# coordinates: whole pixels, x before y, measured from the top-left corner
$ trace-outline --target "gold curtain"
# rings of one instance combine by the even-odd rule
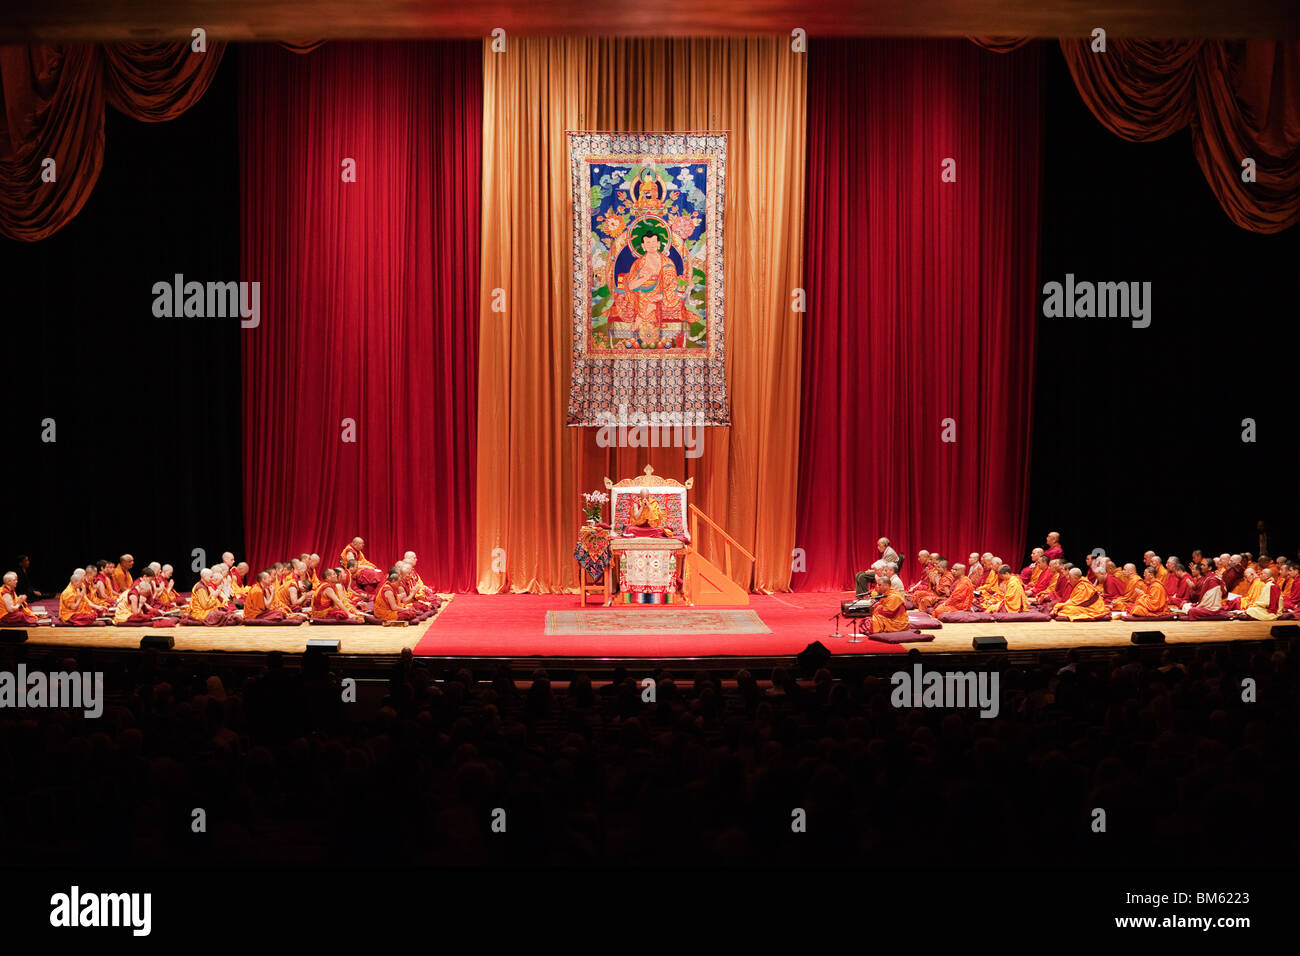
[[[511,38],[500,54],[485,40],[477,515],[479,591],[554,592],[575,587],[578,569],[572,556],[584,490],[603,489],[603,479],[636,476],[649,462],[662,477],[697,479],[689,499],[756,555],[755,565],[742,558],[732,567],[737,582],[764,591],[789,590],[795,530],[802,313],[792,311],[792,295],[802,284],[806,109],[806,54],[791,51],[789,37],[723,39]],[[725,211],[726,348],[732,427],[703,429],[702,455],[689,458],[681,448],[607,449],[597,447],[597,430],[565,427],[572,344],[572,224],[566,130],[700,131],[730,130]],[[721,540],[700,530],[702,552],[720,562]]]

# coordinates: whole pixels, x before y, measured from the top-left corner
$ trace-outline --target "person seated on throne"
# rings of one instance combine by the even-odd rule
[[[683,534],[676,532],[667,525],[667,516],[661,501],[647,490],[643,488],[633,499],[629,512],[629,518],[624,529],[625,536],[679,538],[686,540]]]

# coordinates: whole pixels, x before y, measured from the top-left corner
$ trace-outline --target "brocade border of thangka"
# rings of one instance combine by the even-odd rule
[[[724,215],[728,132],[722,131],[688,132],[568,132],[573,223],[572,371],[566,424],[599,428],[643,415],[653,424],[730,425],[725,360]],[[653,168],[646,183],[659,196],[646,201],[663,209],[641,215],[640,181],[628,190],[628,181],[609,187],[625,208],[601,216],[658,220],[665,224],[670,253],[677,249],[683,279],[680,321],[663,325],[664,329],[683,328],[673,339],[671,331],[652,347],[643,344],[638,331],[635,347],[624,339],[627,355],[615,348],[615,323],[607,318],[608,337],[604,342],[594,329],[601,324],[592,294],[604,289],[608,302],[625,302],[618,284],[591,285],[598,267],[616,276],[618,253],[642,241],[604,243],[593,227],[592,166],[612,163]],[[662,167],[698,165],[704,168],[703,209],[687,204],[694,192],[688,169],[680,173],[681,180],[664,180]],[[687,299],[703,301],[703,321],[692,324]],[[701,324],[704,348],[687,344],[700,341],[689,331]],[[694,217],[699,236],[681,232]],[[702,290],[694,273],[699,263],[704,263]],[[702,259],[694,253],[702,239],[706,247]],[[607,256],[603,266],[597,263],[602,252]]]

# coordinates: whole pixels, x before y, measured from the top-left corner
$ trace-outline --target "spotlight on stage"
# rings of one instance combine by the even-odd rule
[[[817,669],[826,665],[829,661],[832,653],[819,641],[814,641],[796,656],[796,665],[801,675],[812,676]]]
[[[174,637],[169,634],[159,634],[155,635],[146,635],[141,638],[139,646],[141,650],[170,650],[174,648],[175,644]]]
[[[1136,645],[1153,645],[1165,643],[1165,636],[1163,632],[1158,630],[1148,630],[1144,631],[1134,631],[1131,635],[1131,642]]]
[[[29,635],[25,629],[0,629],[0,643],[9,644],[25,643]]]
[[[338,639],[334,639],[317,638],[315,639],[308,639],[306,643],[305,652],[312,652],[335,653],[339,652],[340,642]]]
[[[973,638],[972,646],[975,651],[1007,650],[1007,642],[1004,636],[977,636]]]
[[[1294,624],[1286,624],[1282,625],[1274,625],[1270,630],[1270,637],[1283,639],[1300,637],[1300,625]]]

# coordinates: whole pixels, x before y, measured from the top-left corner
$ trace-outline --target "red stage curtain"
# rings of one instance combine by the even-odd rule
[[[0,128],[0,235],[33,242],[52,235],[78,214],[97,182],[103,160],[105,100],[126,115],[145,121],[164,121],[180,115],[205,93],[221,62],[225,44],[211,43],[204,54],[194,53],[188,43],[123,43],[102,46],[0,46],[0,98],[5,112]],[[42,181],[42,162],[48,157],[55,159],[56,181]]]
[[[1014,564],[1022,557],[1029,449],[1032,360],[1036,326],[1040,133],[1040,49],[1037,44],[996,59],[964,41],[836,41],[814,42],[809,59],[806,283],[809,305],[804,330],[797,545],[805,550],[807,568],[792,580],[801,589],[852,588],[852,574],[877,559],[876,538],[887,535],[910,557],[923,547],[962,561],[969,550],[992,550]],[[940,181],[945,157],[956,161],[956,182]],[[944,442],[945,419],[952,419],[955,441]]]
[[[1276,233],[1300,221],[1300,43],[1264,42],[1110,40],[1105,54],[1093,53],[1087,40],[1061,40],[1061,48],[1083,100],[1100,122],[1118,135],[1136,141],[1160,139],[1190,125],[1195,153],[1209,186],[1230,220],[1240,227],[1262,233]],[[1242,159],[1256,160],[1256,183],[1242,182]]]
[[[261,325],[243,332],[245,521],[247,549],[255,567],[308,550],[333,563],[347,540],[361,533],[374,563],[386,566],[408,549],[418,552],[424,580],[437,587],[464,590],[474,585],[474,489],[482,89],[479,42],[329,44],[306,58],[269,44],[242,49],[239,101],[243,280],[261,282]],[[356,183],[342,181],[344,159],[356,160]],[[346,419],[355,423],[355,442],[346,441]]]

